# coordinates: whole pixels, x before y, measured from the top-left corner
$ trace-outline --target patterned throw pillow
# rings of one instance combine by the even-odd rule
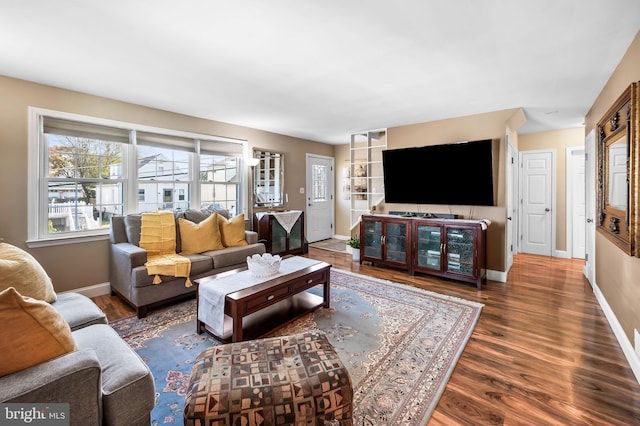
[[[2,339],[0,339],[0,377],[16,372],[47,361],[77,349],[69,326],[58,312],[49,303],[22,296],[12,287],[0,292],[0,316],[2,320]]]
[[[25,251],[12,245],[5,243],[0,243],[0,291],[13,286],[21,295],[50,303],[56,301],[56,295],[50,278],[44,269],[35,258]]]
[[[220,232],[222,237],[222,242],[225,247],[245,246],[247,243],[245,233],[244,213],[227,220],[226,220],[221,217],[219,219]]]

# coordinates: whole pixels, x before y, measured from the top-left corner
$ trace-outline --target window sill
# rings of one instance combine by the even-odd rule
[[[31,240],[26,241],[27,248],[37,248],[53,246],[73,244],[107,240],[110,238],[107,232],[103,234],[83,235],[66,236],[62,237]]]

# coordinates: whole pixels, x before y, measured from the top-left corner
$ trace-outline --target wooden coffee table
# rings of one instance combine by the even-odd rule
[[[196,321],[198,335],[206,331],[222,341],[238,342],[260,337],[272,330],[304,314],[321,306],[326,308],[330,307],[330,263],[319,262],[291,272],[261,279],[259,283],[226,294],[224,309],[224,332],[220,335],[212,330],[206,323],[200,320],[200,292],[203,286],[214,286],[221,282],[218,280],[250,281],[251,273],[247,270],[238,270],[202,278],[195,281],[197,301],[197,316]],[[306,291],[319,285],[323,285],[323,297],[319,296]]]

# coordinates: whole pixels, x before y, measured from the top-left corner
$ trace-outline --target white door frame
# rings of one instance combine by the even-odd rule
[[[523,223],[523,210],[522,206],[523,200],[523,159],[528,154],[543,153],[547,152],[551,154],[552,163],[551,178],[551,222],[551,247],[549,255],[558,257],[555,249],[556,245],[556,191],[556,149],[546,149],[544,150],[519,151],[519,176],[518,213],[518,222],[521,226]],[[519,252],[522,248],[522,239],[524,230],[519,226]]]
[[[596,135],[595,130],[591,130],[585,139],[585,153],[586,157],[585,174],[585,185],[586,221],[587,219],[585,238],[585,263],[583,273],[593,288],[595,284],[596,262],[595,237],[596,204]]]
[[[330,177],[328,176],[329,181],[330,199],[330,220],[331,226],[330,233],[330,237],[335,236],[335,158],[333,157],[316,154],[306,153],[306,173],[305,181],[306,179],[305,209],[306,213],[305,214],[306,235],[310,242],[314,242],[310,238],[308,231],[310,228],[312,218],[309,214],[310,198],[313,193],[312,183],[310,177],[310,168],[309,166],[313,158],[321,159],[330,161],[331,167]]]
[[[566,229],[567,251],[568,257],[571,258],[575,257],[573,244],[574,236],[573,234],[574,230],[573,216],[574,210],[573,195],[573,176],[576,171],[574,163],[574,154],[582,152],[583,156],[585,152],[585,147],[568,147],[566,150],[566,202]],[[585,212],[585,220],[586,218],[586,210]]]
[[[507,152],[506,160],[507,176],[506,188],[507,196],[505,222],[506,220],[506,243],[505,248],[507,256],[506,269],[506,273],[509,272],[513,262],[513,256],[519,252],[518,243],[518,209],[518,176],[518,153],[508,133],[506,136]],[[511,206],[509,206],[509,195],[511,195]]]

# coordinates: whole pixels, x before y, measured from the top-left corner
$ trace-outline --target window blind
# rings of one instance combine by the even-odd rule
[[[214,155],[237,156],[243,154],[243,144],[241,143],[217,140],[204,140],[200,139],[200,153],[203,154]]]
[[[140,145],[150,146],[158,148],[167,148],[184,151],[195,152],[195,139],[155,133],[137,131],[136,136],[137,144]]]
[[[100,140],[125,143],[129,143],[130,139],[128,129],[99,125],[86,123],[51,117],[42,117],[43,130],[45,134],[53,134],[73,137],[77,137]]]

